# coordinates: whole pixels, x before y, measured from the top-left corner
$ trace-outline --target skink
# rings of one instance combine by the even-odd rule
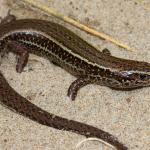
[[[29,53],[31,53],[44,57],[48,59],[55,64],[63,68],[78,78],[70,86],[68,90],[68,96],[74,101],[79,89],[84,86],[91,83],[103,85],[113,88],[118,89],[133,89],[150,85],[150,64],[145,62],[141,62],[132,60],[127,60],[115,57],[110,54],[108,50],[101,52],[92,46],[75,34],[66,28],[58,24],[51,22],[42,20],[30,19],[16,20],[14,16],[9,16],[4,19],[0,25],[0,50],[2,58],[7,52],[11,52],[16,53],[18,57],[16,68],[17,72],[21,73],[23,69],[26,65],[29,57]],[[66,119],[49,113],[41,109],[33,104],[13,90],[8,83],[0,71],[0,102],[4,105],[13,110],[41,124],[56,128],[61,130],[65,130],[74,132],[83,135],[87,137],[96,137],[101,139],[111,144],[120,150],[125,150],[128,148],[118,141],[115,137],[110,134],[95,127],[88,125],[75,121]]]

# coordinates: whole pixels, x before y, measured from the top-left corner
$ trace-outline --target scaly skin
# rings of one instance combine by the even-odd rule
[[[0,50],[5,53],[6,49],[10,52],[12,52],[20,56],[18,60],[17,69],[16,67],[17,72],[21,72],[25,66],[28,59],[29,53],[31,53],[44,57],[48,59],[55,64],[56,64],[78,78],[70,87],[68,92],[68,96],[74,101],[79,89],[84,86],[91,83],[103,85],[112,88],[120,90],[130,90],[150,85],[150,64],[146,62],[143,62],[131,60],[127,60],[119,58],[112,56],[109,52],[105,50],[102,52],[99,51],[85,41],[69,30],[62,26],[58,24],[51,22],[41,20],[31,19],[24,19],[22,20],[15,20],[8,23],[3,23],[0,27]]]
[[[47,112],[38,107],[20,95],[12,88],[10,86],[2,74],[1,72],[0,75],[0,101],[3,105],[7,106],[10,109],[22,115],[31,119],[32,120],[44,125],[55,128],[60,130],[64,130],[73,132],[83,135],[87,137],[94,137],[99,138],[110,144],[114,146],[119,150],[127,150],[127,147],[125,146],[116,139],[115,137],[108,133],[95,127],[82,123],[73,120],[69,120],[65,118],[63,118]]]
[[[61,25],[46,21],[33,19],[15,20],[13,16],[12,19],[7,19],[3,20],[0,26],[0,49],[2,55],[7,52],[12,52],[18,55],[18,60],[16,68],[17,72],[21,73],[23,69],[26,65],[29,57],[29,52],[46,58],[64,69],[78,78],[77,80],[72,83],[68,90],[68,96],[73,100],[75,99],[78,90],[82,87],[90,83],[94,83],[107,86],[112,88],[119,89],[132,89],[146,86],[150,86],[150,65],[149,63],[123,59],[112,56],[107,49],[102,52],[98,51],[92,46],[69,30],[62,26]],[[118,140],[108,133],[99,129],[76,121],[70,120],[56,116],[47,112],[43,110],[31,103],[26,99],[21,96],[11,88],[5,79],[1,72],[0,74],[0,102],[4,105],[11,109],[41,124],[49,126],[57,129],[71,131],[83,135],[87,137],[96,137],[101,139],[109,143],[114,146],[119,150],[125,150],[128,148],[118,141]]]

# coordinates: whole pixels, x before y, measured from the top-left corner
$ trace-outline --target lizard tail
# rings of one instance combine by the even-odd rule
[[[117,140],[113,135],[109,134],[109,133],[95,127],[79,122],[60,117],[43,110],[35,105],[33,104],[25,98],[20,95],[10,86],[5,78],[1,72],[0,73],[0,102],[7,107],[12,110],[22,115],[31,119],[32,120],[44,125],[55,128],[60,130],[64,130],[74,132],[78,134],[83,135],[87,137],[95,137],[100,139],[112,145],[118,149],[119,150],[127,150],[128,148]]]

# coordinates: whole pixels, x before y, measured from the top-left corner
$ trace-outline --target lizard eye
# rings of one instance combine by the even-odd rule
[[[140,77],[141,80],[145,80],[147,76],[145,74],[141,74]]]

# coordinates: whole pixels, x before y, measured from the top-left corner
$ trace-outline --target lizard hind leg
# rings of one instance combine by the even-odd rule
[[[0,45],[0,64],[1,64],[4,57],[7,57],[8,51],[9,53],[7,46],[3,46],[5,47],[1,46],[1,43]]]
[[[17,55],[17,60],[16,71],[19,73],[21,73],[26,65],[28,61],[29,55],[29,53],[27,47],[26,47],[22,44],[18,42],[14,41],[8,41],[6,45],[7,49],[8,49],[12,52]]]
[[[111,54],[111,52],[106,48],[105,47],[102,51],[103,54],[108,55],[110,56]]]
[[[16,20],[16,17],[10,13],[10,10],[8,10],[7,16],[3,18],[1,16],[0,19],[0,24],[2,25],[3,24],[7,24],[8,23]]]

